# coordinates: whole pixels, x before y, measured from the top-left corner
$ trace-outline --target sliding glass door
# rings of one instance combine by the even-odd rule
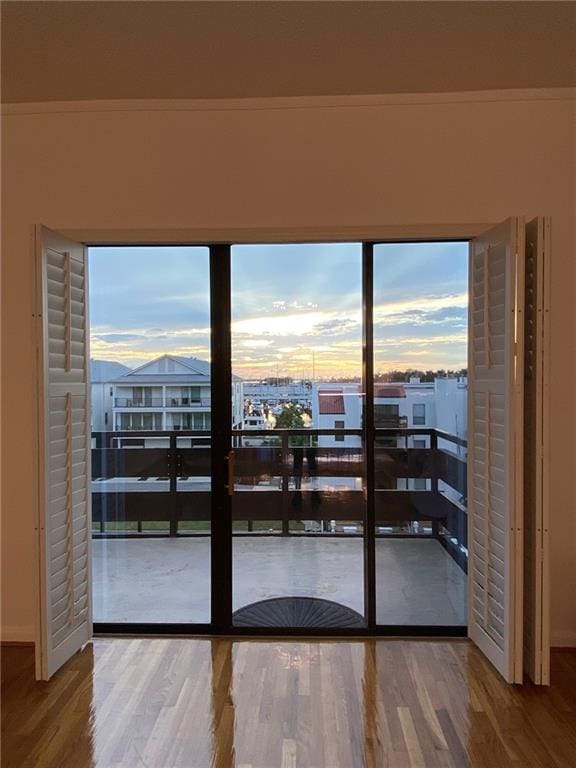
[[[307,244],[299,245],[244,245],[232,247],[231,263],[233,410],[237,388],[243,391],[243,413],[234,412],[230,447],[233,451],[234,477],[232,501],[233,535],[233,625],[237,627],[264,627],[353,629],[365,626],[364,585],[365,476],[362,420],[362,246],[358,244]]]
[[[90,282],[93,574],[93,610],[96,626],[211,624],[211,378],[209,248],[205,247],[153,247],[90,248]]]
[[[393,243],[373,245],[373,366],[375,561],[376,624],[401,627],[464,627],[467,623],[467,511],[466,507],[468,264],[467,243]]]
[[[467,243],[392,244],[318,243],[300,244],[90,248],[92,419],[93,597],[96,628],[115,630],[277,632],[465,631],[467,558],[466,459]]]

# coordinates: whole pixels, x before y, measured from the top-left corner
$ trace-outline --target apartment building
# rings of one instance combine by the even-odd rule
[[[437,378],[430,382],[421,381],[419,377],[413,377],[407,382],[376,383],[374,389],[374,411],[375,427],[383,429],[434,429],[444,431],[466,440],[467,384],[466,377]],[[362,402],[359,384],[335,383],[315,383],[312,393],[312,425],[318,429],[360,429],[362,424]],[[319,445],[323,447],[332,446],[355,447],[360,445],[360,436],[335,434],[319,437]],[[428,448],[426,436],[413,435],[409,437],[390,438],[400,447]],[[447,443],[448,449],[454,449],[453,445]]]
[[[197,358],[176,356],[166,354],[150,361],[133,370],[120,364],[103,361],[92,361],[91,373],[92,389],[92,423],[94,431],[163,431],[186,430],[211,431],[211,382],[210,363]],[[241,428],[243,419],[243,392],[241,378],[234,375],[231,399],[233,423],[234,428]]]
[[[114,386],[111,382],[131,372],[129,367],[117,362],[91,359],[90,364],[91,396],[91,432],[101,432],[113,429],[114,395]]]

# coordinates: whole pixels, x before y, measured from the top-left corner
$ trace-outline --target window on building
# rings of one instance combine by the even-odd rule
[[[424,439],[420,439],[414,438],[413,441],[413,447],[416,449],[426,449],[427,445],[426,444],[426,440]]]
[[[335,420],[334,424],[334,428],[337,429],[344,429],[345,427],[345,422],[342,420]],[[335,437],[335,441],[339,442],[343,442],[345,438],[346,437],[342,434],[336,434]]]
[[[426,408],[425,404],[421,403],[413,404],[413,425],[424,425],[426,422]]]
[[[426,490],[427,488],[427,482],[426,478],[415,478],[414,481],[414,490]]]
[[[376,428],[395,428],[399,426],[399,404],[374,404],[374,424]]]

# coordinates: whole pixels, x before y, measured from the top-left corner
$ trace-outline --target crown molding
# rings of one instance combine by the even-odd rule
[[[71,113],[138,112],[183,112],[251,111],[268,110],[361,109],[396,106],[485,103],[492,102],[559,101],[576,101],[576,87],[558,88],[513,89],[443,93],[429,93],[332,96],[275,97],[235,99],[138,99],[19,103],[9,103],[2,105],[2,114],[6,116]]]

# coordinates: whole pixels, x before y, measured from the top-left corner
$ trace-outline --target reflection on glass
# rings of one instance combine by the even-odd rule
[[[93,604],[96,623],[208,623],[210,619],[210,365],[209,258],[208,248],[184,247],[90,248],[90,306],[92,406]]]
[[[364,623],[363,584],[364,456],[362,448],[360,391],[362,346],[361,246],[357,244],[236,246],[232,250],[232,367],[242,382],[242,409],[234,413],[235,491],[232,501],[234,530],[233,553],[233,621],[236,626],[303,627],[359,627]]]
[[[374,373],[376,562],[376,622],[388,625],[455,626],[466,625],[467,522],[466,505],[467,284],[468,249],[466,243],[421,243],[417,244],[383,244],[374,246]]]

